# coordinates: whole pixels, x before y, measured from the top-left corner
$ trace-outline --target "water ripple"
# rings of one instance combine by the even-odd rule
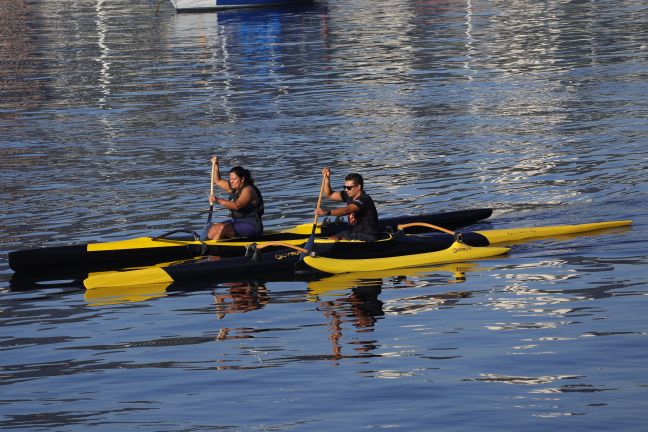
[[[617,2],[443,1],[319,1],[302,8],[177,15],[166,0],[155,14],[156,1],[96,0],[23,2],[0,1],[0,294],[0,386],[0,428],[16,430],[256,430],[388,428],[519,431],[551,423],[552,429],[644,431],[646,286],[646,183],[648,124],[648,21],[645,0]],[[324,165],[331,167],[336,190],[350,171],[360,172],[382,215],[414,214],[473,207],[495,207],[494,217],[478,226],[486,229],[633,218],[631,229],[514,244],[509,256],[466,266],[406,271],[365,284],[355,281],[315,290],[315,284],[293,280],[227,286],[211,279],[187,286],[137,288],[127,292],[83,292],[73,279],[21,286],[12,282],[6,253],[22,248],[134,237],[183,228],[200,229],[206,218],[211,153],[220,155],[223,168],[239,164],[250,168],[267,201],[266,227],[283,227],[311,221]],[[218,208],[214,217],[229,217]]]

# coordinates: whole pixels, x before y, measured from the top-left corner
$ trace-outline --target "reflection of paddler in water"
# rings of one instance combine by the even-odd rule
[[[412,277],[433,273],[444,272],[452,272],[453,278],[448,280],[444,279],[441,284],[466,282],[466,273],[475,270],[480,267],[473,263],[453,263],[428,267],[406,269],[392,270],[369,272],[340,274],[309,282],[309,295],[310,301],[320,301],[319,308],[329,320],[330,334],[333,356],[336,360],[342,358],[342,348],[341,344],[344,303],[349,304],[351,313],[346,315],[352,317],[357,332],[371,331],[377,321],[377,317],[385,315],[387,308],[387,313],[414,313],[429,309],[430,306],[451,305],[471,295],[467,292],[451,292],[419,296],[403,300],[407,305],[390,305],[385,309],[385,303],[378,299],[386,278],[390,286],[406,286],[414,288],[418,286],[417,279]],[[351,295],[332,301],[321,301],[319,296],[335,291],[339,291],[351,289]],[[376,348],[373,343],[366,341],[361,345],[354,346],[354,350],[368,352]]]
[[[344,291],[355,287],[375,285],[377,280],[385,281],[382,285],[396,285],[417,286],[420,282],[420,278],[424,276],[426,285],[443,285],[447,283],[461,283],[466,281],[468,272],[479,270],[486,270],[475,263],[467,262],[465,263],[455,263],[423,267],[383,270],[366,272],[344,273],[327,276],[308,282],[308,297],[310,301],[319,301],[319,297],[337,291]],[[448,272],[452,273],[451,279],[441,275]]]
[[[329,336],[332,346],[332,358],[336,360],[342,358],[342,348],[340,341],[342,334],[342,324],[345,320],[344,317],[350,317],[358,332],[370,331],[376,321],[376,317],[384,315],[382,308],[382,303],[378,298],[382,289],[382,279],[377,279],[374,284],[365,284],[351,288],[352,293],[347,297],[336,299],[336,301],[327,301],[321,302],[319,308],[329,320],[329,324],[330,332]],[[373,350],[376,345],[366,340],[365,342],[354,347],[355,351],[362,351],[367,352]],[[347,313],[343,313],[347,310],[346,305],[350,307]]]
[[[385,315],[382,308],[383,302],[378,299],[378,297],[382,291],[382,279],[373,285],[364,285],[352,288],[352,294],[346,300],[351,306],[353,314],[355,319],[354,323],[357,328],[362,328],[373,327],[376,321],[376,317]]]
[[[267,287],[263,284],[255,282],[240,282],[236,283],[226,284],[224,286],[229,288],[229,294],[218,294],[214,291],[211,292],[215,303],[216,313],[218,319],[224,318],[226,314],[235,313],[243,313],[260,309],[269,303],[270,299],[268,293]],[[251,337],[246,335],[230,336],[230,328],[225,327],[221,329],[216,337],[217,340],[236,339],[246,338]]]
[[[266,286],[255,282],[239,282],[237,283],[226,284],[223,286],[228,288],[229,293],[217,294],[214,290],[212,293],[216,308],[217,317],[221,319],[226,315],[232,313],[243,313],[259,309],[268,304],[270,300]]]

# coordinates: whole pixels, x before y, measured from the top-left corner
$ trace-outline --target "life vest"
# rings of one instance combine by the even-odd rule
[[[245,187],[250,186],[254,188],[258,198],[258,202],[253,201],[244,207],[238,210],[230,210],[230,214],[233,220],[248,219],[254,218],[260,226],[261,224],[261,218],[264,213],[264,201],[260,191],[255,185],[247,185],[238,190],[230,192],[229,197],[229,201],[235,201],[239,198],[242,191]]]

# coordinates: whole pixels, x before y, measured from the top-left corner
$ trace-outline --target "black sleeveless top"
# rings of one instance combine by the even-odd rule
[[[343,200],[348,204],[354,203],[359,209],[359,210],[355,215],[357,222],[356,224],[351,226],[349,231],[356,233],[366,234],[375,236],[379,233],[378,224],[378,216],[376,208],[372,198],[363,191],[359,197],[354,200],[348,194],[346,190],[342,190],[340,194]]]
[[[262,228],[262,223],[261,218],[264,213],[264,202],[260,190],[254,185],[247,185],[238,190],[230,192],[229,197],[229,201],[235,201],[239,198],[241,193],[244,188],[249,186],[253,188],[257,195],[257,200],[253,200],[244,207],[238,210],[230,210],[230,215],[233,220],[244,220],[247,222],[252,222],[259,227]]]

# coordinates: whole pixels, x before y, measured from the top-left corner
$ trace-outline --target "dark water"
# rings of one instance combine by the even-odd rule
[[[645,431],[648,405],[647,273],[648,1],[634,1],[319,1],[307,8],[177,15],[166,1],[155,14],[157,1],[5,0],[0,3],[0,385],[1,430],[111,430],[172,431],[223,430],[492,430]],[[241,164],[251,168],[267,199],[267,226],[282,227],[311,221],[323,166],[331,166],[335,185],[350,171],[360,171],[383,216],[488,206],[497,210],[485,228],[633,219],[633,228],[515,245],[510,256],[479,262],[356,277],[333,277],[318,281],[276,281],[234,285],[205,280],[192,285],[86,293],[69,282],[13,289],[5,254],[21,248],[133,237],[203,224],[209,183],[209,155],[219,154],[225,166]]]

